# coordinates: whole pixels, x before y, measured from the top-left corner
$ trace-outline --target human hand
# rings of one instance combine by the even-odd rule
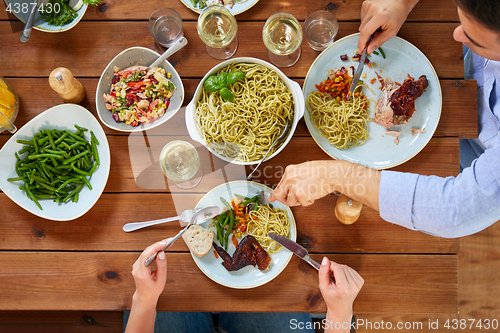
[[[134,299],[139,302],[150,305],[154,304],[156,307],[156,303],[166,284],[167,272],[167,265],[164,251],[161,250],[166,246],[167,238],[150,246],[145,249],[133,265],[132,275],[134,278],[136,289],[134,295]],[[156,271],[152,270],[151,265],[148,267],[145,266],[145,260],[158,251],[160,251],[157,256],[156,261]]]
[[[288,206],[296,206],[300,205],[305,206],[311,205],[316,200],[332,192],[329,175],[334,161],[313,161],[303,163],[296,165],[290,165],[286,167],[284,174],[278,185],[269,197],[269,201],[272,202],[277,200]]]
[[[370,54],[388,40],[396,35],[409,14],[419,0],[365,0],[362,5],[361,14],[361,23],[359,28],[360,36],[358,43],[358,50],[361,52],[364,48],[371,34],[381,27],[382,31],[374,36],[367,49],[367,53]]]
[[[347,266],[338,264],[330,261],[327,257],[324,257],[319,271],[319,288],[327,306],[327,319],[341,322],[350,321],[352,316],[352,309],[353,303],[364,283],[363,278],[353,269]],[[332,272],[334,279],[331,279]]]

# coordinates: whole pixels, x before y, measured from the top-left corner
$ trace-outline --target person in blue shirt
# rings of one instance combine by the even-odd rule
[[[133,295],[130,314],[126,313],[124,319],[126,326],[125,333],[151,333],[155,332],[176,333],[208,333],[215,332],[240,333],[271,332],[275,333],[288,332],[301,332],[314,333],[310,314],[306,313],[219,313],[219,327],[215,327],[211,313],[201,312],[156,312],[156,308],[159,297],[163,291],[167,280],[167,262],[165,254],[162,250],[165,246],[167,239],[152,245],[145,249],[133,266],[132,274],[134,278],[136,289]],[[350,332],[353,302],[364,283],[362,277],[350,267],[332,262],[326,256],[322,262],[319,273],[319,287],[327,307],[326,319],[320,323],[326,333],[346,333]],[[146,259],[160,250],[156,260],[156,270],[145,266]]]
[[[460,24],[452,34],[456,41],[463,43],[465,52],[465,78],[478,80],[478,115],[479,137],[474,140],[460,140],[461,173],[455,177],[440,177],[390,171],[376,171],[350,162],[337,160],[308,162],[287,167],[283,177],[271,196],[270,201],[278,200],[290,206],[309,206],[316,200],[334,191],[341,192],[380,212],[380,216],[385,220],[414,230],[418,230],[437,236],[451,238],[473,234],[486,228],[500,219],[500,101],[500,0],[456,0]],[[365,0],[362,6],[358,49],[363,49],[370,35],[381,26],[382,30],[370,43],[367,50],[370,54],[389,39],[394,37],[418,0]]]

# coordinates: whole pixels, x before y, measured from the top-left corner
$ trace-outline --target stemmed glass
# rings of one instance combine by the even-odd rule
[[[264,26],[262,37],[268,52],[269,58],[273,64],[279,67],[289,67],[295,64],[300,57],[301,53],[300,45],[303,37],[302,29],[297,19],[289,13],[279,12],[269,17]]]
[[[236,20],[229,10],[225,7],[220,5],[213,5],[205,8],[200,15],[197,22],[197,31],[202,41],[206,44],[206,48],[211,57],[221,60],[228,59],[236,52],[238,45],[238,40],[236,36],[237,30],[237,24]]]

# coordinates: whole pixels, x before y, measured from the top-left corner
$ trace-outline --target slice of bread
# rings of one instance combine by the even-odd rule
[[[205,229],[199,225],[192,225],[182,236],[185,242],[193,254],[198,257],[202,257],[206,255],[210,250],[212,246],[213,239],[215,232],[210,230]]]

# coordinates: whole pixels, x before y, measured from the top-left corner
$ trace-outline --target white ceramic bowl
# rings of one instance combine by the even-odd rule
[[[105,133],[97,120],[87,109],[75,104],[61,104],[45,111],[34,118],[17,131],[5,144],[0,151],[0,189],[13,201],[21,207],[37,216],[50,220],[61,221],[73,220],[85,214],[97,201],[102,193],[107,182],[110,169],[110,152]],[[15,141],[19,139],[30,140],[40,129],[52,129],[76,131],[75,124],[93,131],[99,143],[98,149],[100,164],[89,181],[93,189],[91,190],[84,186],[79,195],[78,203],[69,202],[64,204],[58,204],[49,199],[40,201],[43,210],[39,209],[37,205],[26,196],[25,192],[18,189],[22,182],[9,182],[6,178],[17,177],[15,167],[16,159],[15,154],[24,146]],[[90,139],[89,134],[84,137]]]
[[[297,126],[298,121],[303,117],[305,108],[304,97],[300,85],[296,82],[291,80],[276,67],[268,62],[256,58],[244,57],[229,59],[212,68],[203,78],[198,85],[194,94],[193,98],[186,108],[186,124],[190,137],[194,140],[202,144],[213,154],[217,156],[221,159],[228,162],[239,165],[250,165],[257,164],[260,160],[248,162],[236,161],[219,154],[210,147],[208,145],[203,138],[198,124],[195,118],[196,104],[202,91],[204,81],[211,75],[215,74],[221,69],[233,63],[254,63],[262,65],[276,72],[292,94],[294,105],[294,117],[291,129],[286,139],[283,143],[272,155],[267,157],[266,160],[268,160],[279,154],[289,142],[292,137]]]
[[[61,26],[50,25],[40,16],[41,6],[35,14],[33,25],[33,29],[38,30],[43,32],[54,33],[64,32],[69,30],[78,24],[87,10],[88,4],[84,3],[82,7],[76,12],[78,16],[74,20],[68,24]],[[6,6],[10,6],[12,12],[21,22],[25,23],[29,15],[29,11],[23,12],[22,5],[29,3],[25,0],[4,0]],[[32,8],[30,4],[28,8]],[[28,2],[31,3],[32,1]]]
[[[141,124],[136,127],[128,125],[124,122],[116,122],[112,116],[112,112],[106,109],[103,97],[104,93],[109,94],[111,89],[111,82],[114,76],[114,66],[118,67],[122,70],[132,66],[139,65],[148,66],[156,60],[161,55],[156,52],[144,47],[133,47],[120,52],[107,66],[100,78],[96,91],[96,107],[99,118],[106,126],[112,129],[125,132],[136,132],[150,129],[159,126],[171,118],[179,110],[183,103],[184,99],[184,88],[180,77],[172,65],[166,60],[158,65],[173,75],[170,79],[177,89],[170,100],[170,104],[164,115],[153,120],[146,124]]]

